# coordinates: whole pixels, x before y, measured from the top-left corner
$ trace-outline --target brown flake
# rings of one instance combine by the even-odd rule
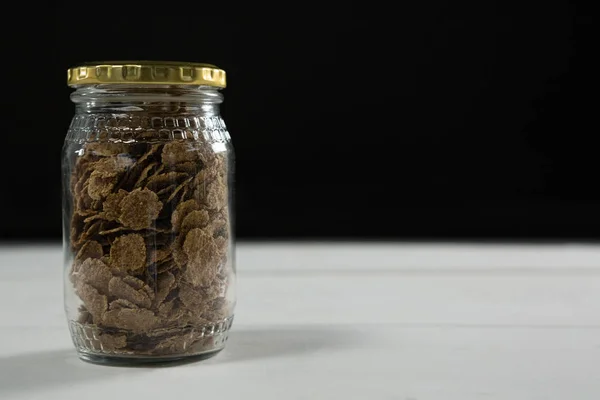
[[[143,156],[138,159],[137,164],[145,165],[149,160],[154,159],[158,156],[157,155],[161,152],[163,145],[161,144],[153,144]]]
[[[174,212],[172,213],[171,220],[173,231],[177,232],[179,231],[184,218],[192,211],[198,210],[199,206],[197,202],[193,199],[185,201],[178,204]]]
[[[179,285],[179,298],[184,305],[189,310],[200,313],[209,308],[209,299],[206,298],[206,294],[204,290],[199,287],[195,287],[189,284],[182,282]]]
[[[210,232],[214,238],[220,237],[227,238],[229,237],[229,225],[227,220],[221,216],[219,216],[212,221],[211,220],[210,228]]]
[[[168,212],[161,215],[162,218],[170,219],[172,210],[181,202],[182,202],[182,196],[184,191],[176,189],[169,197],[166,202],[166,203],[168,207]]]
[[[90,211],[92,208],[94,203],[94,199],[90,196],[89,191],[89,182],[87,180],[82,189],[81,193],[77,199],[76,207],[80,213],[86,213],[87,215],[91,215]]]
[[[77,286],[76,291],[89,313],[91,314],[94,321],[96,323],[102,320],[103,315],[108,308],[108,304],[107,297],[99,293],[95,288],[88,284],[82,283]]]
[[[101,220],[92,221],[85,224],[82,229],[82,233],[73,244],[74,244],[75,248],[79,248],[79,247],[84,245],[88,240],[93,240],[94,236],[98,234],[101,228]]]
[[[147,183],[146,188],[151,190],[157,192],[169,186],[173,185],[177,185],[181,183],[187,176],[187,174],[178,172],[169,172],[165,173],[154,175],[149,178]]]
[[[166,259],[162,261],[156,265],[156,273],[160,274],[164,272],[169,271],[176,267],[177,265],[173,259],[172,255]]]
[[[91,199],[99,200],[111,193],[116,182],[115,177],[103,177],[93,172],[88,182],[87,189],[87,193]]]
[[[191,188],[196,188],[202,186],[206,186],[210,181],[210,175],[207,171],[206,169],[203,169],[197,173],[192,180],[190,184]]]
[[[166,201],[169,197],[175,190],[177,187],[178,186],[174,184],[169,186],[168,186],[160,190],[156,193],[159,198]]]
[[[121,226],[119,226],[111,229],[103,230],[99,231],[99,234],[102,235],[110,235],[114,233],[131,231],[132,229]]]
[[[146,189],[135,189],[126,196],[120,203],[121,213],[118,220],[125,226],[136,230],[143,229],[150,227],[152,223],[158,216],[163,206],[154,192]]]
[[[144,240],[142,236],[138,234],[128,234],[116,238],[111,247],[110,252],[111,266],[123,271],[139,271],[145,266],[146,254],[146,248]]]
[[[198,162],[200,158],[198,152],[190,143],[182,141],[173,141],[166,144],[165,145],[162,151],[162,161],[164,164],[171,165],[188,162]]]
[[[143,281],[133,276],[127,275],[123,277],[123,281],[134,289],[143,293],[152,301],[155,295],[152,289]]]
[[[196,210],[190,212],[183,220],[181,224],[181,233],[185,234],[194,228],[203,228],[207,226],[210,218],[208,212],[205,210]]]
[[[137,305],[127,300],[123,299],[119,299],[112,301],[109,305],[109,310],[118,310],[126,308],[133,309],[135,309],[140,308]]]
[[[100,260],[95,258],[88,258],[83,262],[75,273],[74,279],[81,282],[89,285],[96,289],[100,294],[104,295],[108,294],[109,288],[109,282],[113,276],[109,267]]]
[[[171,249],[167,246],[163,247],[153,248],[147,254],[146,266],[159,263],[167,259],[171,254]],[[152,246],[147,246],[150,247]]]
[[[79,261],[83,261],[89,258],[101,258],[103,255],[103,251],[102,247],[98,242],[94,241],[85,242],[77,254],[75,259]]]
[[[96,220],[101,220],[105,219],[105,215],[103,213],[100,213],[96,214],[92,214],[85,218],[84,222],[88,223]]]
[[[118,299],[125,300],[132,303],[141,308],[150,308],[152,302],[149,297],[147,291],[143,290],[144,281],[142,284],[142,288],[137,289],[124,281],[124,278],[117,277],[113,277],[108,284],[108,288],[110,296]]]
[[[93,163],[91,163],[82,168],[85,169],[80,170],[80,174],[73,177],[77,178],[75,184],[73,188],[73,193],[77,196],[81,196],[82,193],[92,172],[94,171],[92,167]]]
[[[155,306],[161,304],[165,299],[170,292],[175,286],[175,278],[173,274],[169,272],[164,272],[166,273],[159,274],[157,280],[157,290],[155,296],[154,302]]]
[[[185,352],[190,351],[201,336],[198,332],[193,331],[186,334],[179,333],[175,335],[168,337],[160,341],[156,346],[152,352],[152,354],[156,355],[171,354],[177,354]]]
[[[110,221],[114,221],[118,219],[121,213],[121,209],[120,204],[123,200],[128,194],[128,192],[124,190],[120,189],[118,192],[109,194],[103,203],[103,218]]]
[[[91,314],[89,312],[84,306],[80,306],[79,309],[79,313],[78,317],[77,322],[81,324],[93,324],[93,318]]]
[[[187,201],[191,199],[193,199],[192,198],[194,191],[191,187],[190,183],[189,185],[188,183],[187,186],[186,184],[181,192],[181,198],[178,200],[181,202]]]
[[[168,320],[172,314],[175,307],[176,300],[170,300],[170,301],[164,302],[160,304],[159,303],[157,314],[158,317],[165,320]]]
[[[100,200],[109,195],[113,189],[118,180],[118,177],[132,164],[132,160],[128,157],[122,157],[118,157],[104,158],[94,164],[94,170],[89,178],[87,192],[90,197],[95,200]]]
[[[85,216],[78,213],[74,213],[71,219],[70,234],[70,240],[73,245],[78,242],[81,235],[83,231],[85,224],[84,222]]]
[[[222,181],[221,179],[217,179],[208,184],[206,190],[206,194],[204,202],[209,209],[219,210],[223,208],[227,203],[228,194],[226,185]]]
[[[99,176],[106,177],[114,177],[124,172],[133,165],[133,159],[124,154],[120,154],[114,157],[104,158],[96,162],[93,167],[94,171],[92,175],[95,173]]]
[[[197,162],[189,161],[185,162],[183,162],[172,166],[171,170],[178,172],[182,172],[192,176],[195,175],[200,167]]]
[[[225,256],[228,250],[229,240],[224,237],[219,236],[219,237],[214,238],[214,242],[218,251],[221,255]]]
[[[207,320],[203,316],[197,312],[202,310],[189,310],[185,308],[180,309],[176,309],[173,314],[180,313],[177,316],[177,322],[180,326],[184,326],[188,327],[192,326],[196,327],[201,328],[211,323]]]
[[[217,274],[220,260],[216,246],[211,236],[199,228],[194,228],[187,235],[183,245],[183,249],[188,258],[187,267],[184,272],[183,278],[195,286],[208,285],[214,279]]]
[[[185,335],[190,333],[192,329],[190,328],[181,329],[177,328],[171,328],[163,328],[150,332],[146,333],[145,336],[150,339],[157,340],[162,340],[172,336],[181,335]]]
[[[187,264],[188,258],[182,247],[182,243],[185,239],[185,235],[180,235],[177,240],[172,243],[171,247],[173,259],[177,266],[182,267]]]
[[[84,226],[84,234],[86,238],[90,238],[97,234],[100,230],[102,225],[102,221],[96,221],[88,223]]]
[[[151,308],[151,300],[147,292],[143,290],[144,282],[140,281],[142,286],[138,289],[131,284],[124,281],[124,278],[117,277],[113,277],[108,284],[108,288],[110,296],[119,299],[126,300],[142,308]],[[133,278],[130,275],[129,278]]]
[[[215,300],[216,298],[224,296],[226,289],[226,283],[217,276],[208,286],[202,287],[205,294],[205,298],[210,301]]]
[[[145,284],[140,290],[140,292],[144,293],[150,300],[151,303],[153,303],[155,298],[155,293],[154,291],[149,285]]]
[[[112,351],[126,347],[127,343],[127,336],[123,334],[115,334],[103,333],[97,337],[103,351],[108,351],[108,352]]]
[[[165,328],[184,327],[191,325],[200,318],[199,314],[191,311],[186,308],[178,301],[174,301],[170,300],[163,303],[159,308],[159,312],[163,313],[161,318],[162,320],[161,326]]]
[[[141,187],[143,184],[146,178],[152,174],[156,174],[158,170],[163,168],[163,166],[156,163],[159,152],[158,154],[161,145],[152,145],[148,151],[147,146],[139,153],[143,153],[119,183],[119,187],[127,190],[131,190],[137,187]],[[154,168],[150,167],[150,165],[154,165]],[[142,152],[146,151],[146,153]]]
[[[136,290],[140,290],[144,287],[145,283],[141,280],[133,276],[128,275],[124,275],[126,276],[123,276],[123,281],[130,286]]]
[[[230,316],[229,302],[223,297],[220,297],[211,301],[208,306],[208,310],[202,313],[202,317],[213,323],[217,323]]]
[[[166,201],[168,203],[174,201],[180,194],[182,197],[184,188],[186,188],[190,182],[191,182],[192,178],[189,178],[185,180],[185,181],[175,188]]]
[[[207,199],[208,193],[208,187],[209,189],[208,183],[204,182],[199,185],[195,187],[192,196],[193,200],[194,199],[205,207]]]
[[[148,164],[145,168],[143,168],[138,177],[134,185],[135,188],[143,187],[145,183],[149,176],[151,176],[154,171],[158,168],[159,164],[155,162]]]
[[[156,327],[160,322],[153,312],[147,309],[137,308],[121,308],[106,312],[102,321],[104,325],[125,330],[129,330],[133,332],[145,332],[150,331]]]

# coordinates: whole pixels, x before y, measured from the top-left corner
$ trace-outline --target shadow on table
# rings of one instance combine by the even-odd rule
[[[0,357],[0,399],[6,399],[11,398],[6,394],[31,391],[76,384],[80,382],[109,379],[122,373],[120,369],[102,367],[82,362],[78,358],[73,348],[60,350],[29,353],[4,357]]]
[[[92,381],[100,381],[104,384],[117,376],[137,376],[157,369],[150,365],[138,368],[121,368],[87,363],[79,360],[73,348],[51,351],[30,353],[0,357],[0,399],[9,399],[8,394],[42,390]],[[303,329],[288,328],[282,329],[249,330],[233,328],[225,351],[215,357],[204,362],[187,362],[155,365],[155,367],[174,367],[188,365],[209,367],[213,365],[241,361],[261,361],[265,359],[293,355],[309,355],[324,349],[349,348],[357,343],[357,334],[349,330],[307,328]]]

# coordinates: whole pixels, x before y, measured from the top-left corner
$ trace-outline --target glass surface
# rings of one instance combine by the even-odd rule
[[[223,96],[214,88],[152,87],[97,85],[76,89],[71,98],[78,105],[63,147],[63,191],[64,281],[65,308],[73,341],[82,359],[99,362],[140,362],[165,361],[213,354],[223,348],[232,322],[235,302],[234,228],[233,219],[233,180],[234,160],[230,138],[217,107]]]

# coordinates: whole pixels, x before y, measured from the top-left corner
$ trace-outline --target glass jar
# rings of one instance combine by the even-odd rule
[[[218,106],[224,100],[219,90],[225,87],[225,72],[212,65],[162,62],[112,62],[71,68],[68,72],[68,84],[76,90],[71,95],[76,111],[64,143],[62,163],[63,193],[64,282],[65,307],[72,338],[81,359],[103,363],[132,363],[172,361],[189,357],[208,358],[223,349],[232,323],[235,300],[234,232],[233,227],[233,148]]]

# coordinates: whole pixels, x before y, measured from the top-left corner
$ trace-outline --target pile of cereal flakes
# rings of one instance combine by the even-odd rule
[[[125,143],[95,142],[86,144],[71,171],[72,212],[70,238],[74,259],[69,277],[81,302],[78,325],[94,332],[86,337],[97,342],[90,345],[105,352],[129,354],[166,355],[201,349],[208,339],[199,328],[221,323],[230,316],[232,304],[224,297],[231,276],[226,269],[230,229],[228,209],[227,160],[224,154],[205,151],[201,143],[181,140],[164,143]]]

